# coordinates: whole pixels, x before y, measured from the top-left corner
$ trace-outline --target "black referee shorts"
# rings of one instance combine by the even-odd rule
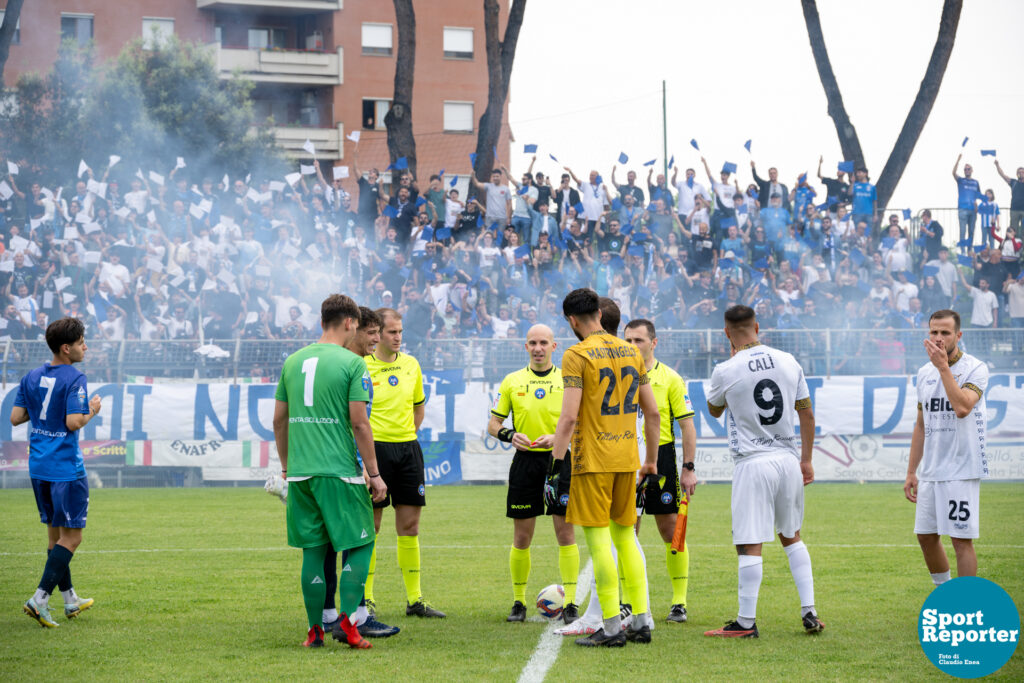
[[[374,445],[378,468],[381,476],[388,489],[387,495],[383,501],[374,504],[374,508],[383,508],[393,505],[425,506],[425,475],[423,454],[417,439],[412,441],[395,443],[375,441]]]
[[[544,498],[544,486],[551,466],[552,456],[550,451],[524,451],[517,449],[510,467],[506,517],[517,519],[526,519],[536,517],[543,514],[565,516],[569,498],[571,469],[568,456],[561,461],[558,491],[558,505],[545,507]]]
[[[658,452],[657,469],[661,486],[655,490],[648,490],[645,495],[644,514],[677,514],[681,500],[681,492],[674,443],[667,443],[659,446]]]

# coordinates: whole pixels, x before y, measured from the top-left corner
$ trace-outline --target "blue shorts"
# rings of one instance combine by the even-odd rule
[[[31,479],[37,505],[42,523],[59,528],[85,528],[88,510],[89,496],[89,488],[87,476],[83,476],[73,481],[50,482],[34,478]]]

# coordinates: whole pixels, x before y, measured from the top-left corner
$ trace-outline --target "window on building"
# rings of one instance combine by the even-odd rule
[[[287,47],[287,33],[285,29],[281,28],[266,28],[258,27],[248,29],[248,47],[251,49],[283,49]]]
[[[392,24],[384,24],[362,23],[362,55],[381,55],[388,56],[392,55],[393,47],[392,28]]]
[[[391,100],[385,99],[363,99],[363,107],[362,128],[366,130],[386,130],[384,119],[391,105]]]
[[[443,122],[444,132],[472,132],[474,129],[474,106],[472,102],[444,102]]]
[[[61,14],[61,36],[62,40],[71,40],[82,46],[87,45],[93,38],[93,15],[75,14]]]
[[[214,43],[222,47],[223,47],[223,26],[219,25],[214,25]]]
[[[12,39],[11,44],[15,45],[20,44],[20,16],[19,16]],[[3,22],[5,14],[5,10],[0,9],[0,25]]]
[[[168,18],[144,18],[142,21],[143,49],[155,49],[163,46],[174,33],[174,19]]]
[[[473,59],[473,28],[461,28],[445,27],[443,30],[443,56],[447,59],[462,59],[469,60]]]

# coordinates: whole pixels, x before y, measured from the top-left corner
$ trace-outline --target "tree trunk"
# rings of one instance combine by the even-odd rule
[[[479,121],[474,172],[478,180],[486,182],[495,163],[494,150],[500,136],[505,104],[507,99],[510,79],[518,37],[525,12],[526,0],[513,0],[503,40],[499,35],[500,7],[498,0],[483,0],[489,89],[487,107]]]
[[[391,106],[384,119],[387,131],[387,141],[390,160],[392,164],[400,157],[406,157],[410,173],[415,177],[417,164],[415,140],[413,136],[412,119],[412,102],[416,48],[415,27],[415,15],[412,0],[393,0],[398,30],[398,43],[394,83],[394,93]]]
[[[9,48],[14,36],[23,2],[23,0],[7,0],[3,23],[0,26],[0,89],[4,84],[3,75],[5,66],[9,55]]]
[[[815,0],[801,0],[802,8],[813,55],[821,82],[827,99],[829,116],[833,119],[839,139],[844,160],[854,161],[857,168],[865,166],[863,154],[856,131],[848,116],[838,84],[832,68],[825,43]]]
[[[917,96],[905,120],[902,130],[876,183],[877,201],[880,208],[886,207],[903,173],[936,99],[954,44],[963,0],[944,0],[937,39]],[[828,102],[828,113],[833,118],[845,160],[854,160],[857,167],[866,166],[855,129],[846,112],[840,91],[828,57],[815,0],[801,0],[806,25],[817,68]]]
[[[962,7],[962,0],[944,0],[938,34],[925,74],[914,102],[908,114],[899,136],[876,184],[878,207],[886,207],[902,175],[934,104],[953,49]]]

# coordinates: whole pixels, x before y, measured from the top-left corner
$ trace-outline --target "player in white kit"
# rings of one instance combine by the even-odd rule
[[[989,477],[986,453],[986,404],[984,396],[989,375],[985,362],[959,350],[958,343],[962,335],[959,315],[953,310],[937,310],[929,318],[929,338],[923,341],[930,361],[921,367],[917,376],[918,413],[912,437],[907,476],[904,489],[907,499],[916,504],[915,530],[934,584],[939,585],[950,579],[949,563],[940,536],[950,535],[956,556],[958,576],[976,576],[977,560],[972,540],[979,537],[979,505],[980,479]]]
[[[731,496],[733,544],[737,547],[739,574],[739,616],[723,628],[705,632],[706,636],[733,637],[757,637],[756,606],[762,575],[762,544],[773,540],[776,529],[786,554],[800,599],[802,623],[807,632],[816,633],[825,629],[815,610],[811,558],[799,534],[803,519],[803,487],[813,481],[812,453],[815,424],[808,387],[801,367],[791,354],[759,344],[756,317],[752,308],[738,304],[725,311],[725,333],[731,343],[731,358],[716,365],[706,391],[709,413],[718,418],[728,407],[727,424],[730,451],[735,463]],[[800,434],[795,434],[794,413],[799,420]]]

